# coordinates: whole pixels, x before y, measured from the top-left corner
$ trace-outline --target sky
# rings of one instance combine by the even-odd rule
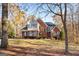
[[[36,11],[35,11],[37,7],[38,6],[34,3],[28,3],[30,4],[25,3],[27,4],[23,3],[20,3],[16,5],[19,5],[19,8],[23,11],[29,16],[30,15],[35,15],[37,17],[35,18],[40,18],[45,22],[53,22],[53,20],[51,16],[53,16],[49,14],[49,15],[45,17],[46,14],[44,13],[39,14],[37,11],[37,14],[35,13]],[[2,15],[2,7],[0,2],[0,19]]]
[[[43,13],[39,14],[36,10],[37,6],[36,4],[27,4],[21,3],[23,4],[19,4],[20,9],[23,11],[28,15],[34,15],[38,18],[40,18],[45,22],[54,22],[51,16],[53,15],[50,14],[45,17],[46,13]],[[44,7],[46,8],[45,5]],[[35,13],[37,12],[37,14]],[[41,9],[40,8],[40,10],[41,10]]]
[[[53,17],[52,19],[53,14],[50,14],[45,17],[45,16],[47,12],[43,13],[41,13],[39,14],[36,9],[37,9],[38,5],[39,4],[41,3],[18,3],[20,4],[16,4],[19,6],[20,10],[24,11],[26,14],[26,15],[30,16],[28,15],[35,15],[37,17],[35,18],[40,18],[45,22],[53,22],[54,24]],[[0,5],[0,19],[2,14],[1,2]],[[44,8],[47,9],[46,5],[43,5]],[[39,11],[41,11],[43,10],[39,8]],[[56,11],[56,10],[55,9],[55,11]],[[37,13],[36,14],[36,12],[37,12]]]
[[[36,13],[37,10],[36,10],[38,6],[40,3],[29,3],[29,4],[25,4],[25,3],[19,4],[19,6],[21,10],[25,11],[27,15],[35,15],[37,18],[41,18],[44,22],[53,22],[54,23],[54,21],[52,17],[54,14],[51,13],[45,17],[44,17],[46,15],[47,12],[41,13],[40,14],[38,12]],[[76,3],[75,4],[74,3],[73,4],[68,4],[68,7],[69,7],[67,13],[70,13],[71,11],[69,9],[70,7],[75,11],[76,11],[76,8],[77,6],[76,6]],[[54,12],[58,12],[58,7],[57,8],[52,6],[52,4],[50,6]],[[43,7],[44,9],[50,10],[48,9],[47,4],[44,4]],[[42,8],[39,8],[39,11],[43,11],[43,9]],[[62,4],[62,7],[64,12],[64,5]],[[72,7],[72,6],[74,6]],[[72,6],[71,5],[72,5]],[[74,8],[74,9],[73,9]]]

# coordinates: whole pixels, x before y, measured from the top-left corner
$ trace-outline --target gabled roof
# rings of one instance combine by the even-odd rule
[[[46,29],[49,27],[51,27],[50,30],[52,30],[56,25],[51,22],[44,22],[40,19],[35,20],[42,26]],[[26,30],[28,25],[26,23],[26,26],[22,28],[22,29]]]
[[[26,26],[21,29],[25,30],[27,29],[27,24]]]
[[[61,31],[57,28],[59,27],[54,27],[52,30],[56,32]]]
[[[42,26],[46,28],[48,27],[48,25],[40,19],[37,19],[37,22]]]
[[[49,26],[54,26],[52,27],[57,26],[51,22],[44,22]]]

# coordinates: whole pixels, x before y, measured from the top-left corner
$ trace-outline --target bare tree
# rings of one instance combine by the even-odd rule
[[[75,5],[77,6],[76,10],[76,14],[77,26],[76,25],[77,29],[76,33],[77,35],[77,42],[75,43],[79,43],[79,38],[78,40],[79,36],[79,30],[78,32],[79,28],[79,3]]]
[[[67,10],[67,4],[64,4],[65,9],[64,14],[64,20],[63,24],[65,33],[65,53],[68,53],[68,38],[67,33],[66,22]]]
[[[79,34],[78,27],[79,26],[78,23],[79,21],[78,20],[79,20],[79,4],[70,4],[69,9],[70,9],[70,13],[69,13],[70,19],[69,20],[71,20],[70,24],[71,24],[71,28],[67,30],[69,31],[70,34],[72,36],[70,37],[71,40],[70,41],[72,40],[74,43],[78,43],[78,37],[79,35],[78,34]],[[71,31],[69,31],[71,29]],[[71,38],[72,38],[72,39]]]
[[[1,44],[1,48],[7,48],[8,44],[8,39],[7,28],[7,24],[6,20],[8,19],[8,3],[2,3],[2,35]]]
[[[47,14],[45,15],[47,15],[51,13],[55,15],[58,15],[60,17],[63,24],[65,36],[65,52],[67,55],[68,51],[68,38],[66,25],[66,20],[67,16],[66,18],[67,14],[67,4],[65,2],[64,4],[58,3],[54,4],[50,3],[52,4],[41,4],[40,7],[36,8],[40,10],[41,7],[42,9],[43,10],[38,12],[42,13],[43,13],[43,12]],[[47,5],[47,8],[43,8],[44,5]],[[55,11],[56,9],[57,11]],[[58,9],[59,10],[57,10],[57,9]],[[37,11],[38,11],[38,10],[37,9]]]
[[[70,9],[69,7],[70,11],[70,16],[69,14],[70,18],[72,27],[71,26],[71,30],[72,34],[71,32],[72,40],[73,38],[74,42],[77,42],[77,36],[76,38],[77,34],[76,31],[77,31],[76,27],[77,28],[76,24],[77,24],[76,20],[77,18],[73,16],[77,16],[76,15],[74,8],[75,10],[74,6],[76,5],[71,5]],[[72,33],[72,31],[73,31],[73,32]]]

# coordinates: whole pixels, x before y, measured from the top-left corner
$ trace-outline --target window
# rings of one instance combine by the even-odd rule
[[[37,28],[37,21],[33,20],[31,21],[30,21],[29,25],[28,23],[28,28]]]

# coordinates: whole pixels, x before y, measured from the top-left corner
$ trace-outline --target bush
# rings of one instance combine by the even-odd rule
[[[8,37],[10,38],[14,38],[15,37],[15,33],[12,31],[8,33]]]
[[[63,39],[64,39],[65,34],[63,28],[60,33],[60,38]]]

